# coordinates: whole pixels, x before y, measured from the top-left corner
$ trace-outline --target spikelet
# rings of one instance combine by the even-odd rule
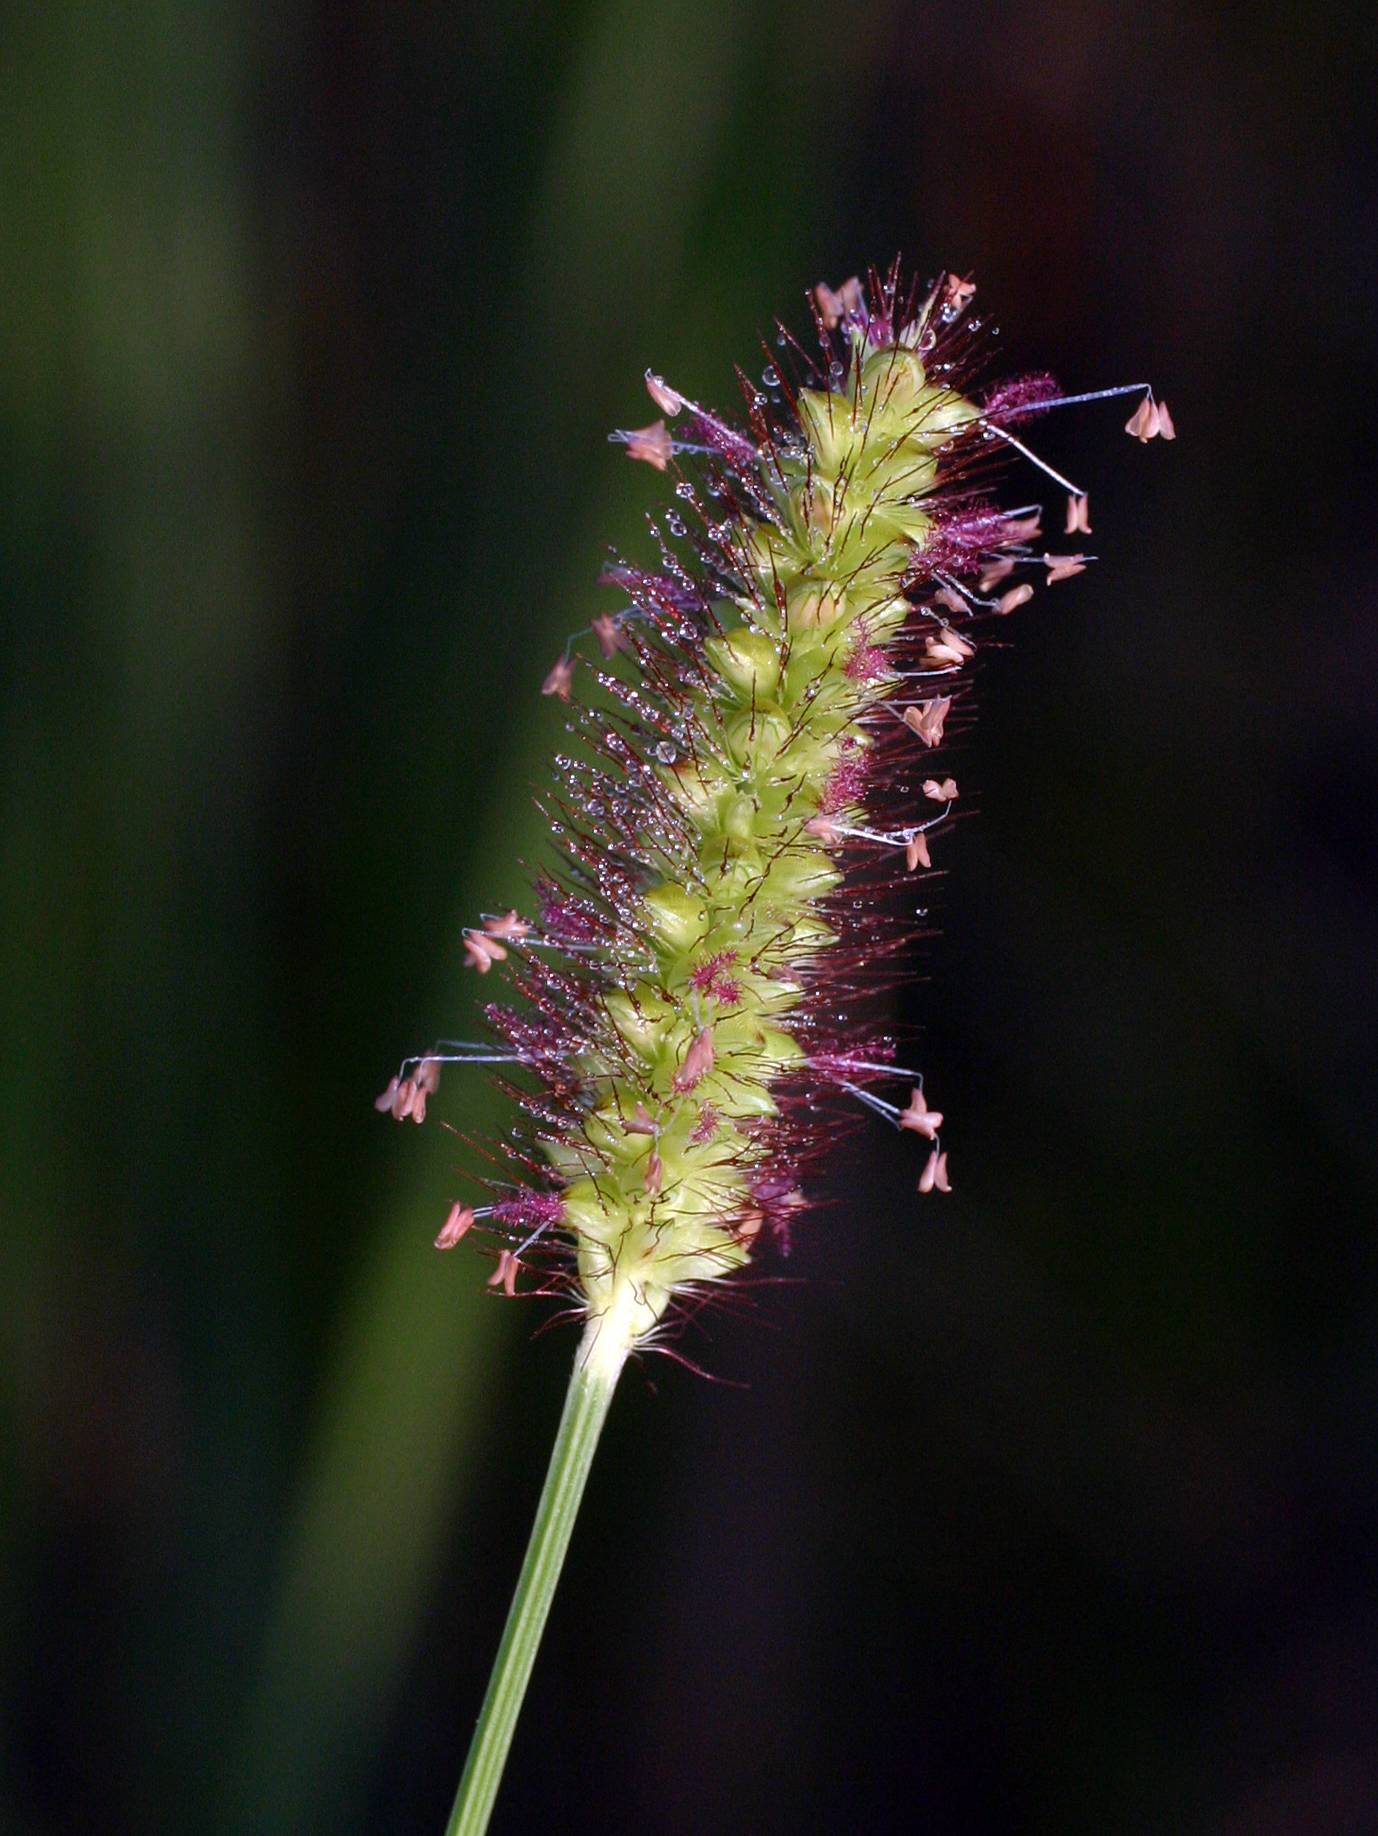
[[[947,1159],[918,1074],[896,1063],[893,1043],[857,1027],[867,1000],[903,973],[910,926],[895,888],[928,870],[959,805],[959,784],[936,762],[967,714],[967,678],[986,626],[1028,599],[1041,569],[1050,585],[1082,571],[1086,556],[1039,553],[1039,514],[1001,509],[990,493],[1006,460],[1028,452],[1008,426],[1057,402],[1056,384],[1043,375],[997,384],[981,405],[968,394],[987,349],[968,281],[946,274],[927,293],[904,292],[896,269],[811,295],[819,354],[811,357],[783,330],[760,389],[744,378],[746,431],[647,375],[658,421],[613,438],[676,481],[653,572],[619,562],[603,575],[624,603],[595,621],[596,659],[566,648],[543,689],[570,704],[572,749],[556,760],[556,791],[545,807],[560,860],[536,885],[537,915],[488,917],[464,936],[470,965],[505,975],[512,996],[485,1009],[496,1044],[439,1050],[403,1065],[377,1107],[420,1121],[444,1061],[502,1063],[529,1124],[489,1205],[453,1207],[437,1248],[486,1231],[498,1251],[494,1289],[564,1294],[591,1317],[617,1308],[634,1340],[653,1334],[673,1301],[733,1275],[770,1239],[786,1247],[812,1162],[838,1142],[838,1104],[872,1112],[932,1144],[917,1191],[949,1192]],[[1149,394],[1128,429],[1143,440],[1173,426]],[[1068,493],[1067,533],[1090,532],[1085,492],[1051,472]],[[595,678],[597,695],[572,700],[581,669]]]

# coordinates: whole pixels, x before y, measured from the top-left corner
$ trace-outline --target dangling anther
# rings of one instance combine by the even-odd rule
[[[505,916],[485,918],[483,922],[484,933],[489,938],[510,941],[521,941],[530,933],[533,927],[514,910],[510,910]]]
[[[947,626],[943,626],[939,635],[929,634],[925,637],[925,652],[935,664],[960,666],[974,654],[974,646],[966,639]]]
[[[1047,582],[1049,586],[1078,575],[1086,570],[1086,557],[1080,553],[1071,555],[1060,555],[1044,554],[1043,561],[1048,570]]]
[[[900,1128],[919,1133],[932,1142],[936,1140],[937,1133],[944,1119],[942,1113],[928,1109],[922,1090],[916,1087],[911,1091],[911,1101],[907,1108],[898,1114],[897,1121]]]
[[[659,376],[648,369],[645,374],[645,383],[648,393],[655,404],[666,417],[673,418],[685,407],[685,399]]]
[[[1026,582],[1005,592],[999,599],[995,609],[1000,615],[1007,615],[1028,602],[1034,595],[1034,587]]]
[[[619,650],[628,650],[630,645],[628,640],[613,617],[606,613],[594,618],[590,628],[598,642],[604,659],[610,661]]]
[[[927,1195],[935,1190],[942,1193],[950,1193],[952,1189],[949,1181],[947,1169],[947,1154],[934,1149],[930,1154],[918,1181],[918,1192]]]
[[[931,748],[936,747],[942,739],[946,719],[952,705],[952,697],[940,697],[906,708],[902,716],[903,722],[919,739],[924,746]]]
[[[674,443],[663,420],[659,420],[642,429],[619,430],[619,437],[626,446],[629,458],[650,464],[660,471],[665,471],[674,451]]]
[[[1160,435],[1162,428],[1161,409],[1150,396],[1145,396],[1140,405],[1125,424],[1125,432],[1145,443]]]
[[[456,1202],[451,1208],[444,1224],[434,1243],[436,1250],[447,1251],[457,1246],[475,1221],[475,1211]]]
[[[505,947],[494,937],[469,929],[464,932],[463,941],[468,960],[466,965],[474,968],[481,974],[488,973],[494,961],[506,960],[508,953]]]
[[[825,329],[829,331],[834,330],[848,312],[857,310],[862,303],[862,288],[858,277],[850,277],[837,292],[824,283],[818,283],[813,290],[813,302]]]
[[[491,1289],[500,1286],[509,1298],[515,1295],[516,1280],[519,1264],[517,1256],[510,1249],[503,1249],[499,1254],[497,1265],[486,1283]]]

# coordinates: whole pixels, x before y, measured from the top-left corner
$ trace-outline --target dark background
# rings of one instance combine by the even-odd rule
[[[562,637],[607,602],[593,584],[607,540],[632,548],[664,482],[604,444],[607,428],[646,420],[645,365],[725,408],[777,311],[802,323],[804,288],[892,256],[976,272],[1010,359],[1081,387],[1152,378],[1177,416],[1175,447],[1132,446],[1119,403],[1043,423],[1042,449],[1090,486],[1098,569],[1031,606],[981,675],[982,720],[959,761],[966,804],[909,1012],[949,1128],[955,1196],[920,1205],[913,1145],[877,1128],[839,1155],[831,1196],[745,1321],[720,1317],[695,1351],[727,1385],[653,1362],[619,1396],[516,1745],[495,1831],[1345,1832],[1378,1829],[1374,967],[1374,24],[1336,7],[669,0],[485,5],[150,0],[10,8],[4,23],[0,817],[0,1347],[6,1412],[1,1828],[15,1832],[437,1832],[443,1825],[552,1436],[572,1339],[485,1295],[481,1260],[430,1251],[462,1155],[442,1129],[394,1130],[368,1104],[402,1050],[471,1027],[479,990],[460,973],[460,923],[518,898],[539,831],[528,793],[561,722],[535,690]],[[470,1127],[506,1126],[496,1100],[452,1076],[439,1110]]]

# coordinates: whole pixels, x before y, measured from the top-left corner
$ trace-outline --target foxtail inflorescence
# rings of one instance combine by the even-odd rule
[[[378,1100],[379,1110],[420,1121],[447,1062],[500,1064],[529,1124],[484,1205],[454,1204],[436,1245],[448,1250],[478,1225],[497,1246],[496,1289],[563,1294],[592,1322],[615,1313],[626,1343],[654,1343],[676,1300],[694,1300],[745,1266],[768,1239],[786,1245],[812,1163],[837,1134],[840,1102],[878,1114],[927,1143],[918,1191],[949,1191],[948,1161],[922,1081],[863,1020],[867,1000],[903,974],[912,921],[895,889],[929,873],[959,796],[942,751],[967,722],[969,672],[985,631],[1048,585],[1081,573],[1090,556],[1042,548],[1040,507],[1000,508],[992,489],[1012,458],[1038,461],[1015,429],[1041,410],[1130,390],[1066,397],[1042,374],[982,385],[992,334],[972,309],[973,283],[947,274],[926,290],[903,286],[897,265],[884,276],[812,290],[816,355],[782,327],[759,386],[744,376],[745,430],[701,406],[652,373],[646,382],[661,419],[613,438],[676,481],[653,572],[618,561],[602,577],[624,603],[593,622],[594,662],[568,646],[543,688],[571,705],[570,737],[546,811],[560,859],[537,881],[534,915],[490,915],[464,934],[470,964],[507,974],[514,998],[486,1007],[491,1044],[446,1043],[404,1064]],[[1142,398],[1126,429],[1141,440],[1175,437],[1167,407],[1138,384]],[[1066,494],[1065,535],[1090,535],[1086,493],[1043,465]],[[578,668],[592,670],[594,692],[574,701]]]

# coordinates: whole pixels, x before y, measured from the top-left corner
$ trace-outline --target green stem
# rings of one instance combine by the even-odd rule
[[[616,1306],[589,1321],[577,1354],[546,1477],[518,1582],[445,1836],[482,1836],[487,1828],[519,1714],[604,1421],[633,1337],[631,1308]]]

